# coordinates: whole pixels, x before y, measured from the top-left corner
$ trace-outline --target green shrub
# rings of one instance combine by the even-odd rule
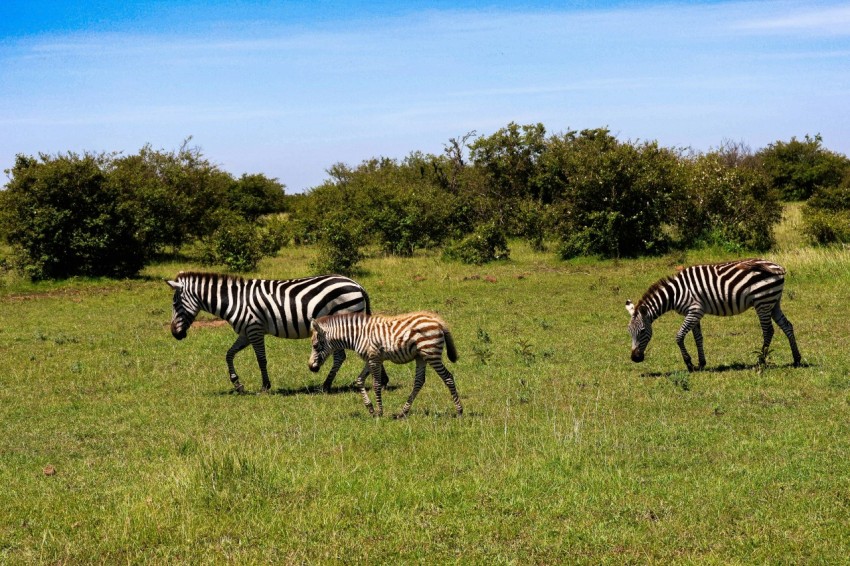
[[[554,195],[557,214],[557,234],[560,240],[559,253],[563,259],[580,255],[598,255],[602,257],[626,257],[663,252],[667,245],[668,237],[664,230],[664,222],[669,210],[670,197],[679,177],[679,158],[674,152],[661,148],[655,143],[632,144],[619,142],[606,129],[572,132],[551,141],[550,150],[542,158],[545,165],[543,176],[546,192]]]
[[[670,221],[677,234],[678,243],[684,248],[705,245],[717,245],[731,251],[753,250],[764,251],[771,248],[774,242],[773,228],[781,219],[782,210],[777,191],[771,189],[768,179],[758,171],[749,167],[731,166],[718,153],[709,153],[696,157],[686,164],[685,180],[677,191],[672,201],[670,212]]]
[[[207,265],[225,265],[229,270],[241,272],[255,271],[264,255],[261,236],[256,226],[237,219],[232,219],[222,223],[201,245],[201,262]]]
[[[74,275],[124,277],[136,274],[155,251],[145,239],[137,211],[126,203],[114,186],[110,184],[104,167],[110,156],[86,154],[82,156],[70,153],[65,155],[32,157],[18,155],[3,197],[2,215],[7,240],[13,248],[17,267],[31,279],[66,278]]]
[[[232,182],[228,188],[227,195],[228,208],[247,220],[251,221],[259,219],[263,215],[281,212],[285,210],[286,203],[284,191],[285,187],[275,179],[270,179],[261,174],[244,174],[237,180]]]
[[[470,264],[479,265],[493,261],[509,258],[509,248],[505,234],[495,223],[491,222],[476,227],[472,234],[450,244],[444,250],[443,255],[444,259]]]
[[[274,237],[263,231],[259,226],[234,217],[226,220],[202,243],[201,259],[202,263],[209,265],[219,264],[224,265],[231,271],[242,272],[248,272],[256,270],[260,260],[264,257],[272,255],[279,250],[280,246],[274,247]]]
[[[346,275],[351,275],[355,273],[358,264],[364,257],[362,250],[364,244],[362,231],[347,222],[334,219],[327,222],[320,230],[319,249],[318,255],[312,266],[315,273],[336,273]]]
[[[818,134],[813,137],[808,135],[802,141],[793,136],[789,142],[777,141],[757,153],[755,157],[768,178],[770,185],[778,191],[783,200],[794,201],[808,199],[819,188],[828,188],[837,186],[850,168],[850,161],[846,156],[829,151],[822,146],[822,137]]]
[[[804,232],[812,242],[817,244],[840,243],[850,243],[850,174],[848,174],[839,186],[830,188],[822,188],[817,190],[803,208],[803,214]]]

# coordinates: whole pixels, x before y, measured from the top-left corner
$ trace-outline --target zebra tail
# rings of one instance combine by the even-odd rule
[[[446,348],[447,356],[450,361],[454,363],[456,362],[458,358],[457,353],[453,339],[451,334],[448,330],[444,328],[444,337]]]
[[[371,312],[370,299],[368,294],[365,290],[361,288],[362,290],[365,302],[365,314],[369,316],[371,316]]]

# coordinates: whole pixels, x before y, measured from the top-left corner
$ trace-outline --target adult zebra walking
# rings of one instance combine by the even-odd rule
[[[262,376],[262,392],[272,388],[268,374],[264,340],[267,334],[282,338],[299,339],[311,337],[311,319],[336,313],[355,312],[370,313],[370,301],[365,289],[353,280],[339,275],[326,275],[287,280],[244,279],[237,276],[208,273],[180,272],[175,280],[166,282],[174,291],[171,331],[175,339],[182,340],[201,309],[227,321],[239,336],[227,352],[226,358],[231,382],[237,392],[245,391],[234,368],[234,356],[250,344],[254,350]],[[323,390],[328,391],[345,357],[344,351],[334,352],[334,363],[323,385]],[[382,379],[385,385],[387,378],[385,372]]]
[[[766,357],[774,332],[772,321],[776,322],[788,338],[792,352],[794,365],[799,367],[801,360],[792,325],[780,308],[786,270],[778,264],[763,259],[746,259],[722,263],[692,266],[682,270],[676,276],[664,278],[653,284],[636,305],[627,300],[626,308],[632,317],[628,327],[632,340],[631,360],[635,362],[643,362],[646,348],[652,336],[652,322],[667,311],[674,310],[686,317],[675,338],[689,372],[695,369],[684,343],[685,338],[692,330],[697,347],[699,370],[706,365],[700,321],[705,314],[724,316],[737,315],[753,307],[758,315],[763,334],[763,343],[760,362]]]

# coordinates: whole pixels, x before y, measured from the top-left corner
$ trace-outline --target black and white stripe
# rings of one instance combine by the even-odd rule
[[[631,316],[629,329],[632,339],[632,361],[643,362],[646,348],[652,336],[652,322],[667,311],[674,310],[686,317],[675,338],[688,370],[693,372],[694,366],[684,344],[685,335],[692,331],[697,346],[700,370],[706,365],[700,321],[705,314],[724,316],[737,315],[751,308],[755,308],[763,332],[762,361],[767,354],[774,332],[772,320],[782,329],[789,341],[795,367],[802,362],[791,323],[786,317],[780,307],[784,284],[785,268],[775,263],[760,259],[747,259],[723,263],[693,266],[682,270],[676,275],[661,280],[652,285],[636,305],[626,301],[626,307]]]
[[[177,340],[185,339],[188,329],[201,309],[227,321],[239,336],[227,352],[226,357],[230,378],[236,390],[241,392],[244,388],[240,382],[233,363],[235,355],[250,344],[254,350],[262,376],[264,392],[272,387],[268,376],[264,340],[266,334],[284,338],[299,339],[311,336],[310,322],[315,318],[336,313],[353,312],[370,312],[369,298],[363,287],[349,278],[337,275],[326,275],[287,280],[244,279],[236,276],[207,273],[181,272],[174,281],[167,282],[174,290],[171,332]],[[334,355],[334,364],[322,387],[329,389],[345,357],[344,351]]]
[[[308,365],[313,372],[318,371],[328,356],[344,349],[354,350],[368,364],[357,378],[357,384],[369,413],[376,414],[364,386],[365,374],[372,373],[378,416],[382,415],[381,382],[384,361],[388,360],[398,364],[416,361],[416,369],[414,387],[407,401],[397,417],[406,416],[425,381],[426,363],[434,369],[449,389],[458,415],[462,414],[463,410],[452,375],[441,361],[444,347],[451,362],[457,361],[457,354],[451,334],[445,322],[435,313],[422,311],[413,313],[391,316],[370,315],[361,313],[336,315],[321,318],[313,322],[312,351]]]

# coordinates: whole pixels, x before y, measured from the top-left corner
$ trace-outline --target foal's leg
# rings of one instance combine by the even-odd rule
[[[455,384],[453,376],[444,365],[441,358],[432,358],[427,361],[438,374],[450,391],[456,410],[458,416],[462,416],[463,409]]]
[[[333,357],[334,361],[331,369],[322,386],[323,392],[330,392],[332,384],[341,366],[346,359],[346,355],[344,349],[339,349],[334,352]]]
[[[373,390],[375,397],[375,403],[377,407],[377,416],[383,416],[381,389],[382,388],[381,381],[381,377],[383,370],[383,365],[381,359],[369,360],[369,369],[373,379]]]
[[[355,385],[359,390],[363,399],[365,405],[371,416],[374,414],[374,410],[372,404],[365,387],[365,378],[369,372],[369,367],[367,363],[356,379]]]
[[[416,397],[424,384],[425,380],[426,362],[420,357],[416,357],[416,368],[414,386],[408,399],[400,412],[396,416],[396,418],[404,418],[409,411]]]

